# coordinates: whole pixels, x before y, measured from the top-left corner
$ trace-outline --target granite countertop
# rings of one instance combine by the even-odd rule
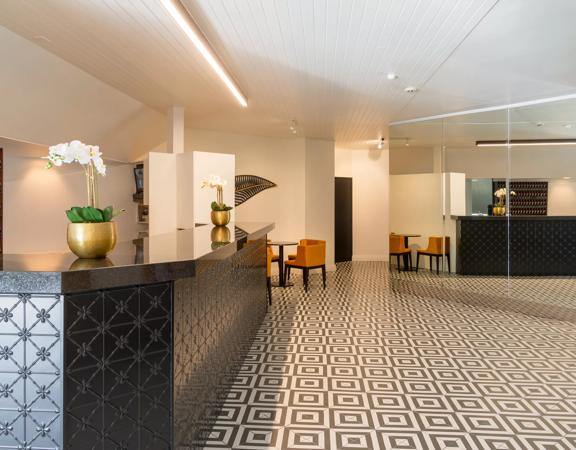
[[[105,259],[81,260],[71,253],[5,254],[0,256],[0,293],[69,293],[140,284],[148,284],[193,276],[195,272],[195,261],[202,260],[227,258],[240,249],[247,240],[262,238],[274,228],[274,224],[270,223],[237,222],[228,224],[227,231],[222,230],[214,231],[213,225],[200,225],[193,229],[180,230],[147,238],[142,238],[118,243],[115,249]]]

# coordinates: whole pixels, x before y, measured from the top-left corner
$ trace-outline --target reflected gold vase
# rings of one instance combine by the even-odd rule
[[[116,224],[113,222],[103,222],[101,223],[72,223],[68,224],[67,235],[67,241],[70,249],[77,257],[85,259],[104,258],[116,246],[117,236]]]
[[[212,223],[216,226],[226,226],[230,221],[230,211],[213,211],[215,210],[211,211],[211,219]]]

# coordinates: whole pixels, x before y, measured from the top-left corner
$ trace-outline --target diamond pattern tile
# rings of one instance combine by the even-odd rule
[[[328,289],[322,290],[320,277],[312,276],[309,293],[303,291],[301,278],[293,275],[294,287],[274,290],[274,301],[226,398],[222,409],[214,411],[216,419],[204,448],[237,449],[470,449],[574,449],[576,441],[576,327],[573,323],[529,315],[476,303],[473,292],[457,288],[455,298],[439,297],[412,273],[392,274],[384,263],[372,262],[340,263],[336,272],[329,275]],[[425,285],[416,293],[397,289],[398,276],[404,283],[419,282]]]

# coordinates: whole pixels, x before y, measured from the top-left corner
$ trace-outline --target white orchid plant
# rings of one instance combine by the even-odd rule
[[[202,182],[201,187],[203,188],[207,187],[216,189],[217,197],[216,201],[212,202],[211,207],[212,211],[228,211],[234,208],[226,205],[223,200],[223,188],[227,185],[227,181],[222,179],[219,175],[210,175],[210,177]]]
[[[106,176],[106,166],[104,162],[98,146],[85,144],[78,140],[74,140],[68,143],[62,143],[49,147],[49,155],[43,158],[48,160],[46,167],[47,169],[77,162],[83,167],[86,176],[86,180],[88,197],[88,206],[84,207],[73,207],[65,212],[72,223],[86,223],[109,222],[121,211],[115,213],[112,206],[109,206],[104,209],[98,209],[98,189],[97,176]]]
[[[504,187],[499,189],[494,192],[494,196],[498,199],[498,206],[504,206],[505,200],[507,193],[507,189],[508,188]],[[515,191],[510,191],[510,196],[514,196],[516,195]]]

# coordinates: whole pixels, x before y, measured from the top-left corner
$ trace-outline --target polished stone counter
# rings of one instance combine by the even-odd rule
[[[457,218],[457,273],[465,275],[543,276],[576,276],[576,216],[462,216]]]
[[[248,240],[254,240],[266,234],[274,227],[270,223],[235,223],[214,231],[213,225],[200,225],[195,228],[119,243],[106,259],[92,260],[78,259],[73,253],[9,254],[0,255],[0,292],[9,293],[69,293],[139,284],[147,284],[183,278],[194,274],[195,261],[202,258],[226,258],[239,249]]]
[[[0,275],[0,449],[42,449],[165,450],[202,448],[223,401],[267,311],[266,266],[266,238],[273,224],[237,224],[226,229],[204,226],[120,244],[107,260],[77,260],[70,254],[34,255],[4,255]]]

